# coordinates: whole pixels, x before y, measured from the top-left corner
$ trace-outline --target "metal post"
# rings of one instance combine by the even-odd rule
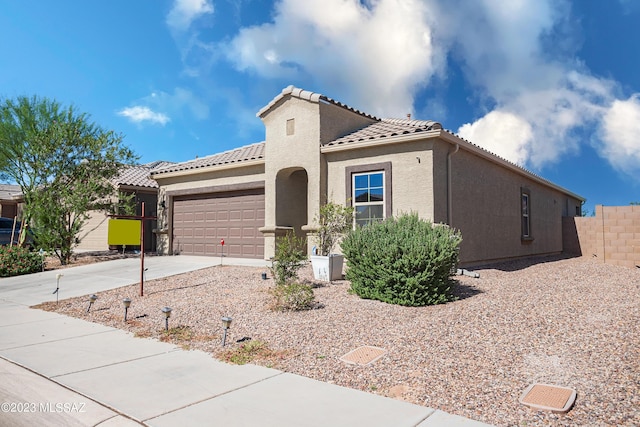
[[[141,246],[141,255],[140,259],[141,261],[140,284],[140,297],[144,296],[144,249],[145,251],[144,244],[144,239],[145,217],[145,203],[143,200],[141,203]]]

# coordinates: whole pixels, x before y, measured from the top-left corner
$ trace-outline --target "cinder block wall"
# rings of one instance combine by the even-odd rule
[[[563,218],[563,236],[564,252],[571,254],[594,257],[603,262],[628,267],[634,267],[640,264],[640,206],[605,206],[597,205],[595,217],[587,217]]]

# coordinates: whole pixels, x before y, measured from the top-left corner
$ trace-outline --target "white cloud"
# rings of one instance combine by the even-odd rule
[[[162,113],[155,112],[148,107],[144,106],[135,106],[124,108],[116,113],[119,115],[127,118],[131,121],[137,123],[141,123],[147,121],[154,123],[164,125],[171,120],[168,116]]]
[[[198,120],[206,120],[209,116],[209,106],[191,91],[181,87],[175,87],[172,93],[161,91],[153,92],[142,100],[144,103],[156,106],[160,109],[172,112],[177,115],[183,110],[187,110]]]
[[[242,29],[230,43],[224,46],[228,57],[239,70],[252,70],[264,77],[293,79],[297,77],[312,76],[320,87],[327,89],[331,93],[340,94],[341,100],[373,114],[403,116],[412,111],[415,91],[427,84],[430,77],[443,71],[445,56],[435,47],[429,21],[428,2],[421,0],[381,0],[362,3],[356,0],[282,0],[276,3],[273,22]]]
[[[626,100],[615,100],[607,110],[603,118],[601,128],[601,137],[602,141],[598,148],[599,148],[605,158],[615,167],[627,173],[638,175],[640,172],[640,94],[635,94]]]
[[[191,25],[194,20],[205,14],[212,14],[214,11],[214,7],[210,0],[175,0],[173,6],[166,19],[167,24],[171,29],[181,31],[186,31]]]
[[[522,0],[499,4],[490,0],[466,3],[471,7],[451,9],[441,24],[462,63],[466,78],[475,88],[481,102],[487,106],[488,114],[476,120],[477,126],[468,124],[459,129],[469,139],[503,155],[510,160],[538,168],[557,161],[564,155],[579,151],[581,142],[576,135],[577,130],[594,129],[608,105],[615,99],[616,83],[610,80],[592,76],[581,63],[568,58],[574,58],[575,47],[571,42],[575,31],[567,22],[570,14],[567,1],[537,0]],[[518,118],[517,122],[509,119],[506,126],[500,126],[495,119],[506,113]],[[494,138],[488,138],[487,124],[494,124]],[[514,146],[495,149],[495,141]],[[564,44],[554,40],[570,40]],[[531,138],[521,139],[523,134]],[[495,111],[501,114],[491,116]]]
[[[414,96],[422,88],[447,82],[447,61],[455,61],[462,71],[466,84],[474,91],[468,100],[479,112],[477,119],[460,127],[459,132],[462,136],[514,162],[530,167],[541,168],[579,150],[586,140],[582,135],[600,135],[600,152],[615,168],[629,170],[629,159],[638,159],[628,154],[626,163],[621,153],[628,153],[635,147],[628,135],[639,134],[628,129],[631,124],[612,126],[624,117],[632,117],[636,112],[638,97],[618,101],[621,86],[613,80],[593,75],[577,57],[581,41],[579,22],[572,14],[570,0],[513,0],[506,2],[490,0],[282,0],[276,0],[270,23],[242,28],[232,40],[221,45],[228,59],[240,70],[254,73],[262,78],[312,82],[316,86],[304,88],[319,91],[375,115],[403,117],[414,110]],[[427,101],[427,105],[439,106],[438,99]]]
[[[498,155],[515,163],[521,165],[525,162],[529,155],[528,151],[533,138],[533,131],[531,125],[525,120],[511,113],[494,110],[472,124],[466,124],[461,127],[458,133],[462,137],[469,140],[493,153]]]

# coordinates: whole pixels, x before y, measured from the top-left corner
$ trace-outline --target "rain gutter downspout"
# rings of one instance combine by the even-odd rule
[[[459,151],[459,145],[457,142],[455,145],[455,150],[451,152],[450,150],[447,154],[447,224],[452,227],[452,180],[451,161],[451,157]]]

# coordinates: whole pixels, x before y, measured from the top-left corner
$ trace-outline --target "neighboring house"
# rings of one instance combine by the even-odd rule
[[[158,189],[158,183],[149,177],[151,172],[155,169],[165,167],[172,164],[171,162],[157,161],[148,164],[128,167],[111,182],[123,193],[135,194],[136,210],[136,215],[141,215],[141,202],[145,202],[145,216],[155,216],[158,203],[157,199]],[[79,234],[80,243],[76,247],[76,249],[84,250],[101,251],[110,249],[108,242],[108,213],[95,211],[90,213],[90,216]],[[156,251],[156,237],[153,231],[156,227],[156,220],[147,220],[145,224],[145,251]],[[139,247],[129,247],[129,249],[139,249]]]
[[[11,218],[20,217],[22,212],[22,195],[20,185],[0,184],[0,217]]]
[[[361,225],[406,212],[418,212],[421,217],[437,223],[446,223],[462,231],[460,259],[464,265],[532,255],[562,252],[562,217],[579,215],[583,198],[481,148],[444,129],[438,122],[404,119],[379,119],[322,95],[289,86],[257,113],[267,128],[265,141],[152,171],[150,176],[159,183],[161,207],[158,212],[158,252],[168,254],[221,255],[220,239],[225,239],[224,254],[230,256],[268,259],[274,255],[276,237],[290,230],[308,238],[308,252],[313,245],[314,220],[321,204],[328,200],[355,205],[355,223]]]

